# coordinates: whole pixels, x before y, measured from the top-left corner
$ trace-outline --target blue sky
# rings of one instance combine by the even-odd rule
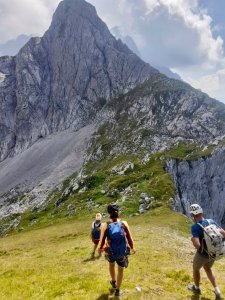
[[[109,28],[116,26],[120,28],[122,34],[131,36],[135,42],[141,54],[142,59],[153,64],[159,64],[170,68],[179,74],[182,78],[193,86],[202,90],[218,100],[225,101],[225,0],[107,0],[89,0],[95,6],[99,16],[105,21]],[[60,0],[0,0],[0,44],[7,42],[8,40],[16,38],[20,34],[32,34],[42,36],[44,32],[48,29],[52,15]]]

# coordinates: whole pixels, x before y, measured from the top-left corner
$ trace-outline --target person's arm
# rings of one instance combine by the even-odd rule
[[[224,231],[221,227],[221,232],[225,239],[225,229]]]
[[[200,249],[201,245],[198,237],[192,237],[191,240],[195,248],[198,250]]]
[[[91,240],[93,241],[94,240],[93,237],[93,233],[92,235],[93,230],[94,226],[93,228],[94,224],[95,223],[92,223],[90,235]]]
[[[101,253],[104,249],[105,242],[107,235],[107,223],[104,223],[102,226],[101,234],[100,239],[98,246],[98,252]]]
[[[192,225],[191,231],[192,235],[191,241],[192,241],[194,247],[198,250],[199,250],[201,246],[199,237],[200,233],[201,229],[202,230],[200,226],[196,224]]]
[[[133,239],[131,235],[130,228],[129,230],[129,226],[126,221],[125,223],[124,221],[126,236],[128,244],[130,247],[133,253],[133,255],[136,251],[134,247],[134,244]]]

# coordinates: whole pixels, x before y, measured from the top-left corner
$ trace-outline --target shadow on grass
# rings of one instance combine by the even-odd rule
[[[98,255],[97,257],[93,257],[95,258],[91,257],[87,258],[83,260],[84,263],[93,261],[97,260],[102,256],[99,257]]]
[[[114,297],[108,294],[103,294],[96,299],[97,300],[105,300],[114,299]]]
[[[199,296],[201,295],[192,295],[191,298],[191,300],[212,300],[210,298],[202,297]]]
[[[99,296],[96,300],[110,300],[119,299],[113,295],[115,294],[110,293],[112,294],[103,294]]]
[[[114,296],[114,291],[115,293],[114,289],[110,288],[109,291],[109,293],[106,293],[99,296],[96,300],[111,300],[118,299],[118,298]]]

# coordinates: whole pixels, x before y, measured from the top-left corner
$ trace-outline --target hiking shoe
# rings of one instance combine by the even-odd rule
[[[114,281],[110,280],[110,283],[113,289],[116,289],[118,287],[116,285],[116,281]]]
[[[122,292],[118,289],[116,289],[115,296],[116,297],[120,297],[122,294]]]
[[[200,288],[197,287],[193,284],[187,286],[188,290],[190,290],[194,292],[196,294],[200,295],[201,293],[201,292]]]
[[[216,300],[224,299],[223,295],[220,293],[218,294],[214,292],[216,296],[215,299]]]

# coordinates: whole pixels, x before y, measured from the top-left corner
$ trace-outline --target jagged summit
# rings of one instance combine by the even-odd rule
[[[48,31],[46,35],[50,32],[56,34],[56,37],[72,38],[72,36],[76,36],[81,34],[84,35],[82,31],[90,30],[92,26],[99,31],[101,35],[103,34],[105,38],[110,38],[111,35],[106,25],[98,16],[95,7],[83,0],[65,0],[60,2],[53,16],[52,22]]]
[[[62,21],[62,22],[66,21],[65,16],[69,19],[74,19],[80,15],[80,16],[85,17],[89,19],[90,17],[90,21],[95,19],[97,17],[97,13],[95,7],[89,3],[83,0],[64,0],[59,3],[59,4],[54,14],[53,13],[52,24],[53,25]]]

